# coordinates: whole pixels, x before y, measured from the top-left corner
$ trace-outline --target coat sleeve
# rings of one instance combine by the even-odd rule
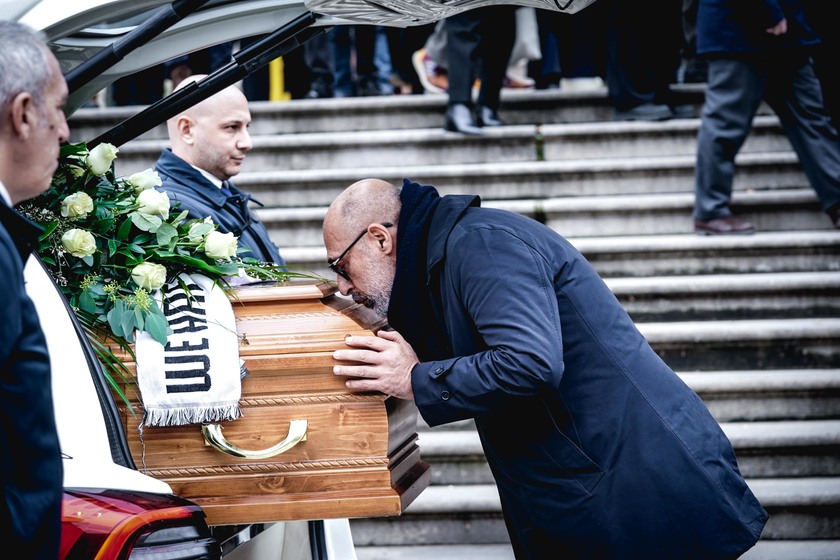
[[[412,372],[412,383],[416,404],[430,426],[500,411],[512,399],[532,396],[559,385],[563,372],[562,334],[551,266],[538,251],[508,230],[489,226],[453,235],[448,244],[448,254],[441,279],[441,303],[447,332],[455,359],[421,363]]]

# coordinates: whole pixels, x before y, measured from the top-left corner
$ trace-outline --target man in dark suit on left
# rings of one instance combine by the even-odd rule
[[[59,551],[63,486],[63,469],[51,390],[51,366],[45,339],[33,304],[25,290],[23,267],[42,230],[12,209],[14,205],[45,192],[56,169],[60,143],[68,139],[69,131],[63,110],[68,91],[56,59],[36,32],[19,24],[0,21],[0,187],[0,292],[5,298],[0,313],[0,445],[4,450],[0,459],[0,542],[20,558],[35,559],[55,559]]]

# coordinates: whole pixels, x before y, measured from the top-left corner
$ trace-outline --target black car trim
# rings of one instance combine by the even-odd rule
[[[194,12],[209,0],[176,0],[170,4],[159,8],[152,17],[113,43],[108,47],[101,50],[87,61],[68,72],[65,76],[69,91],[72,93],[121,60],[127,55],[157,36],[162,32]]]
[[[327,32],[332,27],[311,27],[320,16],[311,12],[307,12],[251,45],[233,54],[233,61],[202,79],[190,84],[155,103],[107,131],[87,144],[91,148],[101,143],[108,143],[119,146],[137,137],[172,117],[227,87],[236,83],[275,59],[285,55],[314,37]]]

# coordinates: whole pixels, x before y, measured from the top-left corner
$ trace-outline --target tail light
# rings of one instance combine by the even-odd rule
[[[176,496],[117,490],[65,489],[63,505],[61,545],[59,559],[65,560],[217,560],[221,558],[221,547],[211,534],[202,511],[197,505]]]

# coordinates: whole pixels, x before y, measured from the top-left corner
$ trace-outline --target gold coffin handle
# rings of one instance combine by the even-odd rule
[[[248,450],[240,448],[226,440],[222,433],[221,425],[215,423],[202,425],[202,432],[206,445],[211,446],[222,452],[235,457],[251,459],[265,459],[283,453],[307,438],[308,421],[304,420],[291,420],[287,437],[272,447],[261,450]]]

